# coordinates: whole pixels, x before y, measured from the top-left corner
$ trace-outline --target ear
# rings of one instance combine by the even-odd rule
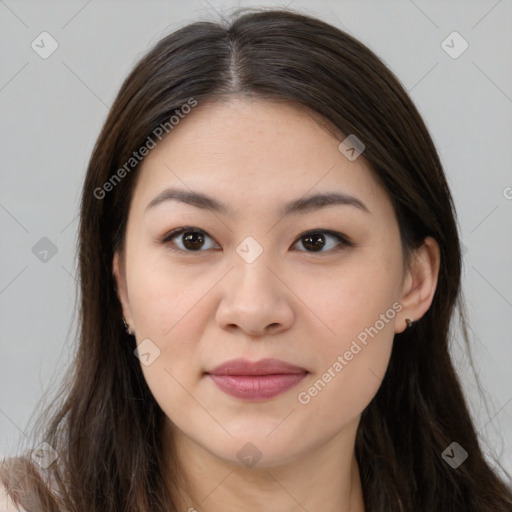
[[[401,297],[399,301],[403,308],[400,313],[400,319],[399,321],[402,325],[395,329],[396,333],[402,332],[408,327],[404,319],[408,318],[415,322],[419,320],[429,308],[431,304],[436,290],[440,265],[440,250],[437,241],[432,237],[426,237],[422,245],[415,251],[409,268],[406,272],[403,282]]]
[[[113,261],[112,270],[116,288],[116,292],[122,307],[123,316],[130,329],[134,329],[132,313],[128,297],[125,271],[124,258],[117,250],[114,254]]]

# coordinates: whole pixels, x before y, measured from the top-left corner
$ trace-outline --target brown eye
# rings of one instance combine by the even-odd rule
[[[162,239],[162,243],[170,246],[171,250],[179,252],[204,252],[209,249],[219,249],[219,246],[214,243],[208,245],[207,240],[214,240],[201,229],[189,227],[182,227],[174,230],[169,233]],[[353,245],[348,238],[343,234],[328,230],[316,230],[302,235],[294,245],[301,243],[306,250],[301,252],[324,253],[343,249],[344,247]],[[336,241],[333,244],[332,240]]]
[[[323,234],[319,233],[316,233],[307,235],[303,239],[303,246],[307,248],[308,250],[319,251],[325,246],[325,238]]]
[[[204,236],[202,233],[194,232],[184,232],[182,236],[183,245],[188,249],[193,250],[197,250],[201,248],[204,243]]]
[[[167,234],[162,241],[163,243],[172,245],[177,247],[175,250],[186,252],[204,252],[200,249],[204,249],[206,239],[212,239],[205,232],[196,228],[182,227],[184,228],[179,228]],[[172,241],[176,238],[176,242]],[[205,247],[208,249],[212,247]]]
[[[338,250],[346,246],[350,246],[351,244],[347,238],[343,234],[327,230],[315,231],[302,235],[297,243],[301,242],[303,247],[307,248],[307,252],[327,252],[331,250]],[[326,242],[330,239],[328,238],[335,239],[338,243],[333,245]],[[321,250],[327,245],[327,250]]]

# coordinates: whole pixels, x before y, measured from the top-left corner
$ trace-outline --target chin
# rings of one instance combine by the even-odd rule
[[[280,466],[290,462],[302,452],[306,447],[297,445],[297,436],[292,436],[288,439],[277,436],[273,432],[269,437],[268,434],[271,430],[266,429],[256,435],[252,435],[245,432],[245,435],[233,435],[233,439],[225,435],[212,439],[211,435],[204,438],[200,444],[213,456],[224,461],[226,464],[242,467],[260,469]]]

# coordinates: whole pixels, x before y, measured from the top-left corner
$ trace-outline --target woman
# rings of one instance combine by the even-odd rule
[[[162,39],[131,72],[117,96],[94,149],[83,188],[79,248],[81,298],[80,341],[75,362],[63,384],[64,400],[43,427],[41,454],[5,460],[0,476],[9,496],[6,506],[48,511],[291,510],[354,511],[511,511],[512,494],[485,460],[449,352],[449,326],[457,304],[465,327],[460,291],[461,257],[454,207],[440,161],[424,123],[397,79],[370,50],[347,34],[316,19],[288,11],[257,11],[239,16],[227,27],[209,22],[194,23]]]

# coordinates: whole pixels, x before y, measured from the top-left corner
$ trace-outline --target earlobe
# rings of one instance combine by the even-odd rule
[[[129,325],[133,325],[131,310],[128,299],[126,281],[122,257],[119,253],[115,251],[112,264],[112,271],[117,295],[122,307],[123,314],[123,318]]]
[[[394,332],[402,332],[408,327],[406,319],[411,319],[416,323],[425,313],[430,307],[432,303],[437,285],[440,263],[440,252],[438,243],[433,237],[426,237],[422,245],[416,250],[406,277],[402,291],[402,296],[400,302],[403,307],[399,321],[401,325]]]

